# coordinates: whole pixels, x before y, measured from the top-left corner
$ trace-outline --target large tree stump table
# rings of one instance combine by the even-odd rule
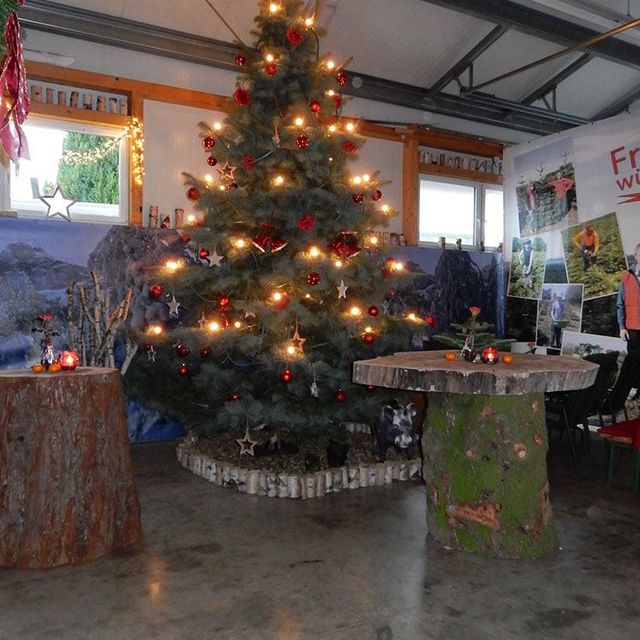
[[[91,561],[116,550],[125,550],[142,542],[139,502],[134,482],[126,424],[126,411],[119,372],[115,369],[81,368],[71,372],[34,374],[31,370],[0,372],[0,568],[45,568]]]
[[[594,383],[598,364],[563,356],[533,356],[529,354],[514,354],[512,363],[484,364],[467,362],[458,357],[453,362],[444,358],[445,351],[401,353],[354,363],[354,379],[356,383],[427,393],[427,409],[422,437],[423,473],[427,496],[427,524],[430,535],[443,545],[505,558],[531,558],[549,556],[557,548],[551,510],[546,466],[547,438],[545,420],[544,393],[585,388]]]

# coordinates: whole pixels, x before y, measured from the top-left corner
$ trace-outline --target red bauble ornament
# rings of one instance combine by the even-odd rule
[[[336,401],[340,403],[344,402],[346,399],[346,394],[343,390],[339,389],[335,394],[334,396]]]
[[[246,64],[247,60],[247,56],[243,53],[239,53],[236,57],[235,59],[235,63],[240,66],[244,66]]]
[[[241,106],[245,106],[249,104],[250,100],[250,92],[242,87],[238,87],[233,95],[234,100],[237,104]]]
[[[346,141],[343,141],[343,150],[348,153],[354,153],[358,150],[357,149],[356,145],[352,142],[348,140],[344,140]]]
[[[143,345],[143,349],[145,352],[149,352],[152,350],[153,346],[151,343],[144,343]]]
[[[357,204],[361,204],[363,203],[365,198],[363,194],[353,194],[352,196],[352,200]]]
[[[216,142],[214,138],[210,136],[206,136],[202,141],[203,146],[205,150],[210,151],[215,146]]]
[[[263,224],[263,231],[252,239],[252,243],[257,249],[263,253],[274,253],[283,249],[287,246],[288,243],[278,237],[273,235],[274,226],[270,224]]]
[[[303,34],[293,27],[286,32],[286,38],[294,47],[299,45],[303,38]]]
[[[336,80],[337,84],[341,86],[345,86],[346,85],[348,81],[348,77],[347,73],[343,71],[339,71],[336,75]]]
[[[375,334],[372,332],[367,332],[363,334],[362,339],[363,337],[363,342],[368,345],[373,344],[375,341]]]
[[[430,315],[426,315],[424,318],[424,321],[429,327],[434,328],[436,325],[436,320],[434,316]]]
[[[206,259],[210,255],[210,251],[209,250],[205,248],[201,248],[198,253],[200,259]]]
[[[198,200],[200,198],[200,194],[199,190],[195,187],[190,187],[187,192],[187,195],[186,193],[188,199],[194,201]]]
[[[230,298],[227,296],[222,295],[218,299],[218,303],[221,308],[227,307],[230,303]]]
[[[340,234],[329,246],[329,248],[335,256],[341,259],[349,259],[357,255],[361,250],[357,243],[358,242],[356,234],[347,232]]]
[[[178,372],[181,376],[188,376],[189,374],[189,367],[185,364],[184,363],[179,367]]]
[[[272,298],[273,306],[278,310],[284,310],[289,306],[291,302],[290,298],[286,292],[282,292],[279,299]]]
[[[367,391],[371,392],[375,390],[375,386],[373,385],[367,385],[366,387]]]
[[[240,395],[236,392],[231,392],[228,397],[230,401],[239,401],[240,397]]]
[[[185,344],[181,343],[179,343],[176,347],[176,351],[178,355],[182,357],[186,357],[190,354],[190,350]]]
[[[217,158],[216,158],[213,156],[208,156],[207,159],[207,164],[212,167],[216,166],[218,162]]]
[[[370,306],[368,309],[368,314],[373,317],[377,317],[379,315],[379,311],[378,307],[374,306]]]
[[[314,286],[319,284],[320,282],[320,275],[316,272],[312,272],[307,275],[307,283],[310,285]]]
[[[244,155],[241,159],[241,163],[243,167],[246,171],[250,171],[254,169],[256,165],[256,158],[251,155]]]
[[[299,219],[297,225],[299,230],[307,231],[313,229],[315,222],[315,215],[307,213]]]
[[[382,194],[381,190],[377,189],[374,192],[371,197],[373,201],[379,201],[382,197],[383,194]]]
[[[202,359],[206,359],[210,357],[211,353],[210,348],[206,346],[200,349],[200,356]]]
[[[321,110],[321,103],[315,100],[309,103],[309,107],[312,112],[317,113]]]
[[[264,67],[265,71],[268,75],[272,76],[276,74],[278,69],[276,64],[272,62],[271,63],[267,63]]]
[[[340,108],[342,104],[342,98],[340,94],[336,93],[332,94],[332,98],[335,104],[336,108],[337,109],[341,109]]]
[[[286,369],[281,372],[280,377],[281,381],[287,384],[291,382],[293,379],[293,375],[291,371],[292,370]]]
[[[163,289],[162,285],[158,284],[154,284],[156,285],[151,286],[149,290],[149,292],[150,296],[154,298],[158,298],[162,295],[164,290]]]
[[[190,236],[186,234],[182,234],[181,237],[181,241],[186,244],[187,242],[188,244],[191,240],[191,238]]]
[[[301,135],[296,138],[296,142],[297,146],[301,149],[306,149],[309,145],[309,140],[307,136],[305,135]]]

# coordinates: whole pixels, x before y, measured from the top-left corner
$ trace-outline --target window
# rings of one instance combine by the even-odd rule
[[[71,221],[86,221],[112,223],[126,223],[128,216],[128,142],[126,129],[99,124],[66,122],[32,116],[24,128],[28,141],[31,159],[21,161],[19,174],[15,176],[15,170],[12,165],[10,180],[10,208],[18,211],[18,216],[33,217],[45,217],[48,207],[39,197],[53,195],[58,184],[66,198],[78,201],[69,208]]]
[[[488,247],[497,247],[503,240],[503,195],[502,188],[478,182],[436,178],[431,177],[420,179],[419,208],[419,242],[436,243],[443,236],[448,244],[453,244],[459,238],[464,246],[474,246],[481,241]]]

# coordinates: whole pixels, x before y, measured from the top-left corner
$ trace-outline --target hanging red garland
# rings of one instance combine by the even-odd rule
[[[30,111],[30,104],[26,79],[26,72],[24,63],[20,28],[16,11],[9,13],[5,27],[4,35],[6,44],[5,60],[0,80],[0,97],[5,96],[0,101],[0,140],[5,151],[18,169],[20,158],[29,159],[28,144],[22,126]],[[18,4],[22,5],[23,1],[19,0]]]

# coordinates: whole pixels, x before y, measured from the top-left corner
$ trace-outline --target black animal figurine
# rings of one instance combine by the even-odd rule
[[[413,419],[418,412],[414,403],[410,403],[405,406],[394,399],[388,404],[384,405],[381,409],[378,422],[371,428],[374,456],[377,452],[379,462],[384,462],[388,446],[394,446],[399,452],[404,450],[408,457],[408,449],[415,439],[413,424]]]

